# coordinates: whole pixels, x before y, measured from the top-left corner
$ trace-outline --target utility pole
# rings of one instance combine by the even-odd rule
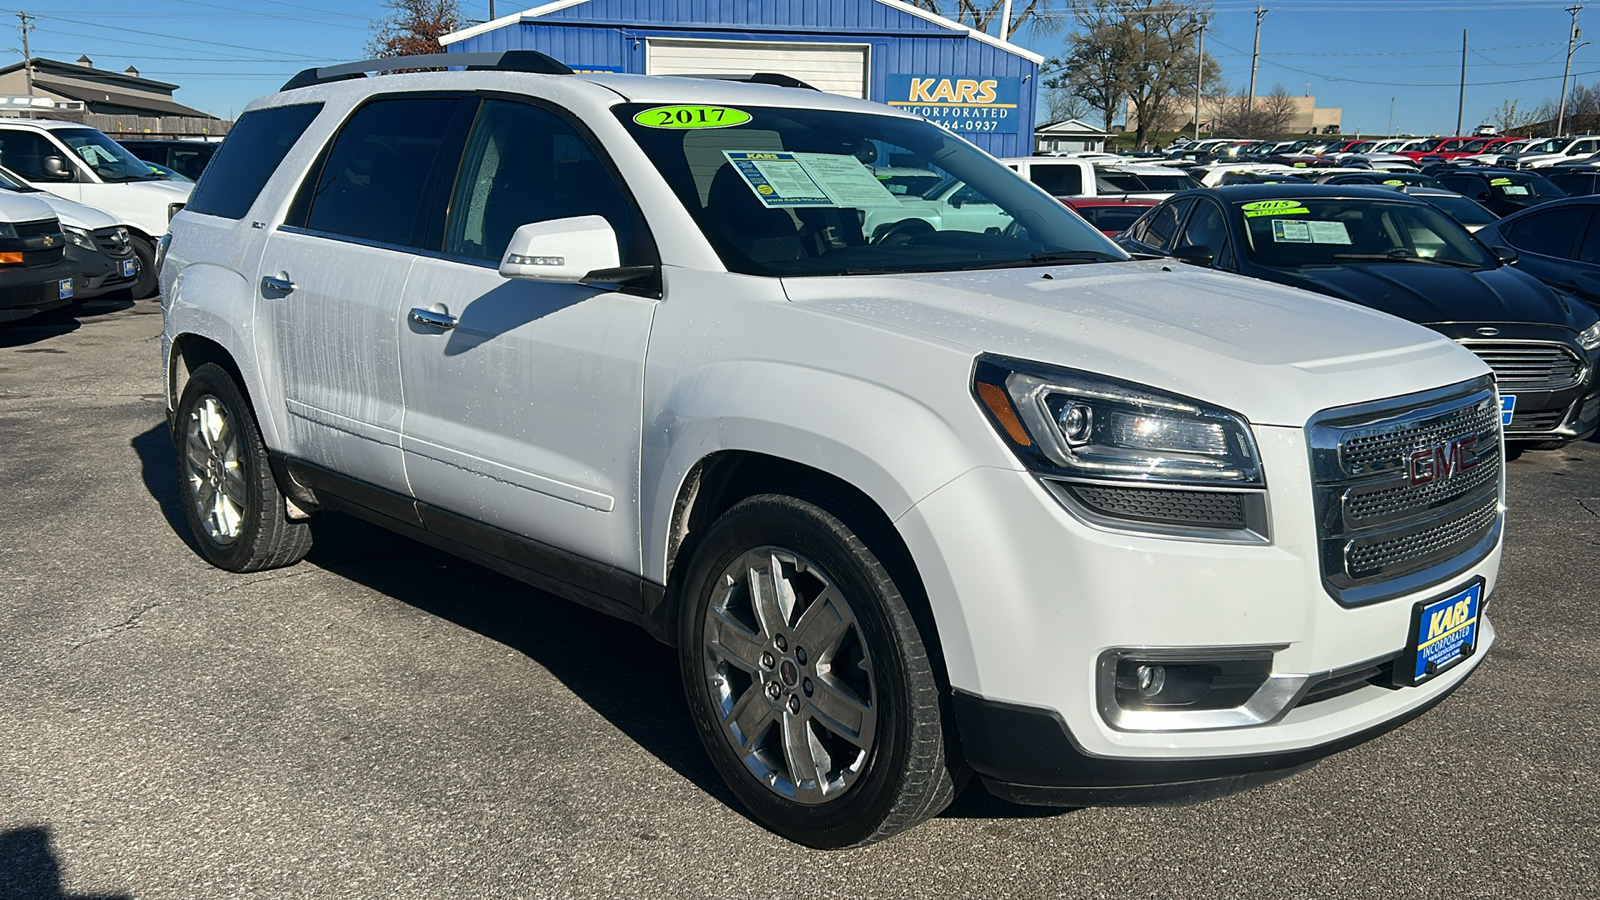
[[[999,36],[1000,40],[1004,41],[1008,40],[1009,30],[1009,26],[1012,8],[1012,0],[1004,0],[999,27]]]
[[[25,76],[29,97],[34,95],[32,62],[29,41],[29,35],[34,17],[23,11],[18,11],[17,16],[21,23],[20,27],[23,49]]]
[[[1468,32],[1464,28],[1461,62],[1460,94],[1458,100],[1458,114],[1457,127],[1455,132],[1458,136],[1462,134],[1465,80],[1468,44]]]
[[[1391,137],[1394,137],[1393,122],[1394,109],[1395,101],[1395,97],[1391,97],[1391,103],[1389,113],[1388,127],[1386,134]]]
[[[1259,53],[1261,25],[1262,21],[1269,10],[1263,9],[1259,3],[1255,12],[1256,20],[1254,46],[1252,57],[1251,73],[1247,106],[1247,110],[1253,110],[1253,101],[1255,94],[1258,61]]]
[[[494,0],[488,0],[488,17],[491,22],[496,18]]]
[[[1569,41],[1561,89],[1561,98],[1558,113],[1558,121],[1555,135],[1560,136],[1564,134],[1564,118],[1569,76],[1570,76],[1571,60],[1575,47],[1575,43],[1580,33],[1576,23],[1578,14],[1581,9],[1581,4],[1577,4],[1565,10],[1571,15],[1571,25],[1569,33]]]
[[[1202,12],[1195,18],[1199,28],[1198,34],[1195,91],[1194,120],[1194,140],[1198,142],[1200,133],[1200,124],[1204,53],[1203,49],[1204,33],[1208,20],[1207,14]]]

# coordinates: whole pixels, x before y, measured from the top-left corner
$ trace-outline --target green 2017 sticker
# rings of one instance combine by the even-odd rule
[[[1501,177],[1499,178],[1492,178],[1490,181],[1491,186],[1503,186],[1512,184],[1510,178]]]
[[[1403,180],[1393,179],[1385,180],[1381,183],[1386,186],[1401,186],[1405,183]]]
[[[743,110],[717,106],[695,105],[676,105],[657,107],[640,112],[633,118],[636,123],[647,127],[669,129],[710,129],[728,127],[744,124],[750,121],[752,116]]]

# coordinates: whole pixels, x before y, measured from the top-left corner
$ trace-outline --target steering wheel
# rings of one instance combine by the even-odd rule
[[[931,233],[935,230],[931,224],[921,219],[907,219],[878,227],[874,233],[871,243],[876,246],[904,246],[920,235]]]

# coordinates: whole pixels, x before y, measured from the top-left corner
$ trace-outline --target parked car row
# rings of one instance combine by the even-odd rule
[[[0,234],[38,232],[35,238],[8,237],[27,245],[0,257],[0,271],[5,272],[0,321],[13,321],[54,306],[125,290],[138,299],[156,292],[156,243],[167,233],[169,219],[187,200],[194,185],[153,171],[150,163],[96,129],[66,121],[0,118],[0,194],[7,198]],[[60,247],[47,246],[59,233]],[[48,266],[38,262],[50,256]]]

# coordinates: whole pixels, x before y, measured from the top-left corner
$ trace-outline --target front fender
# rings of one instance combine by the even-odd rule
[[[201,263],[187,265],[169,255],[164,274],[171,273],[164,290],[164,343],[167,347],[166,380],[169,408],[174,407],[178,399],[177,362],[171,348],[190,335],[204,338],[222,347],[233,359],[244,382],[242,386],[251,400],[264,441],[270,447],[283,448],[279,406],[269,401],[278,394],[279,377],[269,358],[257,353],[253,292],[250,282],[238,273],[223,266]]]

